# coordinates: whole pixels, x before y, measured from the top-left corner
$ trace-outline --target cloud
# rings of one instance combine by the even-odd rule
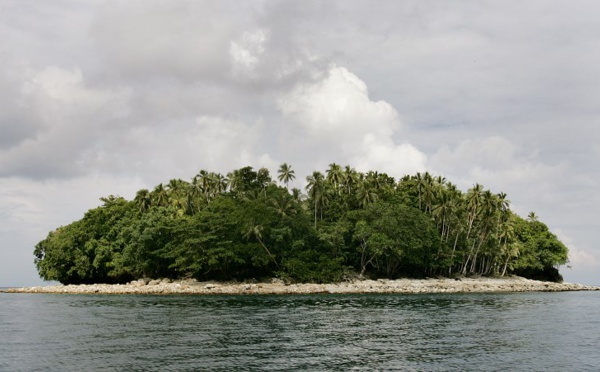
[[[455,175],[470,182],[488,182],[498,186],[503,184],[517,186],[523,186],[529,184],[541,184],[564,173],[567,167],[567,163],[548,164],[539,158],[536,148],[523,148],[516,143],[500,135],[475,139],[465,139],[454,147],[443,146],[434,154],[430,158],[431,167],[442,174]]]
[[[27,136],[11,146],[0,151],[0,176],[22,176],[36,178],[61,177],[69,177],[85,173],[85,157],[101,148],[103,139],[110,137],[126,114],[126,105],[129,97],[126,89],[107,90],[88,85],[79,69],[68,70],[56,67],[47,67],[40,71],[22,71],[23,77],[17,99],[28,103],[27,115],[30,120]]]
[[[35,104],[24,97],[21,91],[22,87],[18,79],[19,74],[9,70],[10,71],[0,71],[0,89],[3,93],[3,99],[0,100],[0,128],[1,132],[0,139],[0,151],[6,150],[19,145],[24,141],[35,136],[40,127],[40,119],[34,110]]]
[[[319,155],[312,159],[321,165],[332,161],[347,162],[364,171],[376,169],[397,176],[425,169],[426,156],[410,144],[397,144],[393,138],[401,126],[397,111],[386,101],[371,101],[366,84],[354,74],[342,67],[332,66],[323,77],[310,84],[300,84],[279,99],[278,104],[285,121],[289,121],[293,133],[301,136],[300,143],[318,143]]]
[[[302,76],[306,71],[305,67],[314,63],[318,58],[306,47],[293,42],[288,26],[273,31],[274,24],[270,23],[269,8],[265,2],[240,3],[227,1],[217,2],[206,1],[184,2],[172,2],[153,1],[147,2],[105,3],[100,6],[89,32],[96,53],[106,66],[102,74],[111,79],[145,85],[149,80],[154,81],[173,79],[184,85],[198,83],[205,85],[231,84],[253,89],[254,92],[279,86]]]
[[[88,159],[93,168],[100,169],[103,173],[122,174],[134,174],[147,183],[149,187],[173,178],[191,179],[201,168],[224,173],[243,166],[250,165],[257,167],[264,166],[275,168],[276,164],[271,158],[265,145],[265,126],[259,117],[247,122],[229,119],[219,116],[199,116],[194,118],[186,118],[166,122],[162,125],[152,126],[132,126],[123,129],[118,138],[107,144],[101,159],[96,158]]]
[[[144,79],[149,76],[162,77],[167,76],[183,80],[208,79],[212,80],[222,78],[224,70],[221,68],[228,63],[227,49],[237,27],[248,23],[236,12],[232,12],[231,4],[226,2],[212,3],[202,1],[176,3],[174,2],[148,2],[104,3],[98,12],[90,29],[90,35],[104,62],[110,66],[109,70],[121,79]],[[232,16],[231,22],[223,22],[220,15],[224,11]],[[247,6],[239,4],[243,9]]]
[[[587,271],[600,269],[600,261],[594,252],[579,248],[575,240],[562,229],[556,229],[554,232],[557,236],[569,249],[569,261],[568,265],[574,269],[583,270]]]
[[[273,169],[278,165],[268,153],[268,148],[265,144],[265,124],[259,119],[249,123],[225,119],[221,117],[213,117],[203,116],[197,118],[192,130],[186,134],[186,140],[182,143],[183,148],[180,152],[181,157],[185,154],[194,156],[198,165],[205,169],[219,171],[224,173],[248,165],[259,167],[265,166]]]
[[[254,32],[244,32],[241,41],[231,41],[230,44],[229,53],[233,61],[233,74],[244,74],[253,75],[255,68],[265,51],[264,45],[266,38],[266,33],[261,30]]]

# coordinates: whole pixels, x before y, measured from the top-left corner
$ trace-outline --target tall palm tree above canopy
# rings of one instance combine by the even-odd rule
[[[437,198],[436,203],[432,209],[431,213],[441,231],[441,237],[442,239],[446,237],[448,233],[447,227],[448,221],[449,216],[454,214],[454,211],[457,206],[455,199],[455,195],[450,191],[446,189],[442,189],[439,194]]]
[[[439,176],[435,177],[435,183],[441,186],[442,186],[446,185],[447,181],[448,180],[444,177],[442,176]]]
[[[422,209],[422,194],[423,194],[426,183],[425,177],[419,172],[418,171],[414,177],[414,180],[416,184],[417,193],[418,197],[418,205],[419,209]]]
[[[343,173],[342,182],[342,187],[343,191],[347,194],[351,194],[353,192],[358,180],[358,172],[353,168],[347,165],[344,169]]]
[[[183,188],[185,183],[183,180],[179,179],[171,179],[167,185],[166,186],[166,187],[169,191],[172,194],[177,193]]]
[[[420,198],[422,202],[422,206],[426,212],[431,213],[433,205],[436,192],[436,184],[435,180],[429,172],[425,172],[420,180],[418,185],[420,194]]]
[[[202,193],[209,201],[209,195],[211,191],[211,176],[209,172],[205,170],[200,170],[196,177],[197,177],[202,191]]]
[[[268,169],[264,167],[262,167],[257,171],[257,175],[256,180],[263,194],[266,203],[266,191],[268,186],[272,184],[273,184],[273,180],[271,178],[270,173]]]
[[[469,189],[465,197],[466,206],[468,214],[468,224],[470,229],[478,214],[481,212],[480,205],[482,200],[483,192],[483,186],[479,184],[475,184],[471,189]]]
[[[189,183],[187,191],[188,203],[192,208],[196,203],[200,211],[200,203],[195,202],[203,195],[203,189],[200,178],[198,176],[194,176],[191,182]]]
[[[510,200],[507,199],[507,194],[503,192],[501,192],[497,195],[500,205],[500,209],[504,211],[509,210],[510,208]]]
[[[294,180],[295,178],[295,173],[291,166],[286,163],[284,163],[280,165],[278,172],[278,180],[282,182],[286,185],[286,189],[288,186],[289,182]]]
[[[147,212],[150,208],[152,204],[151,193],[146,189],[142,189],[137,192],[134,200],[138,207],[139,212],[142,213]]]
[[[228,184],[228,179],[219,173],[209,172],[205,170],[201,170],[193,180],[193,182],[203,195],[208,203],[217,196],[217,195],[226,191]]]
[[[314,205],[314,223],[316,229],[317,219],[317,213],[320,206],[322,206],[324,194],[325,194],[325,178],[321,172],[316,171],[310,176],[306,176],[307,184],[306,188],[308,192],[310,198],[312,198]]]
[[[165,206],[165,207],[169,205],[169,193],[162,183],[160,183],[160,184],[156,186],[152,193],[153,201],[156,205],[161,206]]]
[[[237,192],[241,184],[241,177],[240,172],[239,170],[235,170],[231,172],[230,171],[227,175],[228,183],[229,190],[232,192]]]
[[[326,173],[327,177],[326,176],[327,181],[331,183],[335,191],[336,190],[337,191],[342,183],[343,183],[344,175],[341,166],[335,163],[330,163],[329,168]]]
[[[314,171],[311,175],[306,177],[307,183],[306,190],[308,191],[309,197],[313,198],[324,190],[324,184],[325,178],[322,173],[318,171]]]
[[[212,180],[215,186],[215,191],[218,193],[222,193],[226,191],[228,186],[229,181],[226,177],[219,173],[213,173],[212,176]]]

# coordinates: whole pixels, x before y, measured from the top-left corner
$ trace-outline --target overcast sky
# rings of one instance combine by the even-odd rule
[[[274,174],[279,164],[289,162],[302,182],[311,170],[325,170],[329,163],[349,164],[361,170],[379,170],[395,177],[426,170],[443,175],[465,191],[477,181],[494,192],[505,192],[521,217],[533,210],[570,249],[571,269],[562,267],[566,281],[600,285],[599,211],[600,115],[600,3],[596,1],[329,1],[60,1],[0,0],[0,286],[40,285],[32,255],[35,244],[55,228],[81,218],[86,210],[100,205],[99,197],[115,194],[131,199],[139,188],[149,188],[173,178],[191,179],[201,168],[224,173],[243,166],[268,167]]]

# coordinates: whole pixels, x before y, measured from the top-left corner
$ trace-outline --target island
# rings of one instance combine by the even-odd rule
[[[315,171],[307,177],[305,189],[288,188],[295,178],[293,167],[284,163],[279,167],[275,181],[267,168],[254,169],[250,166],[231,171],[227,175],[201,170],[189,180],[173,179],[150,190],[140,189],[132,200],[112,195],[101,198],[102,204],[87,211],[81,219],[55,229],[34,248],[35,264],[42,280],[61,282],[60,286],[36,287],[30,291],[69,291],[77,285],[83,292],[98,293],[291,293],[422,292],[465,292],[489,289],[504,291],[537,290],[579,290],[591,287],[562,283],[559,266],[568,263],[568,249],[533,212],[524,219],[512,211],[506,194],[491,192],[478,183],[464,192],[445,178],[425,172],[396,179],[378,171],[360,172],[351,167],[332,163],[325,172]]]

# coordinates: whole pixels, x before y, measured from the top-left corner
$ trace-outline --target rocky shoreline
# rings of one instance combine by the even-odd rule
[[[166,279],[158,280],[139,280],[126,284],[57,285],[4,289],[0,291],[6,293],[43,293],[66,294],[157,294],[166,295],[183,294],[198,295],[221,294],[235,295],[246,294],[296,294],[337,293],[341,294],[364,293],[480,293],[495,292],[548,292],[571,291],[599,291],[600,287],[577,284],[547,282],[531,280],[519,277],[507,278],[484,278],[438,279],[358,280],[329,284],[287,284],[277,278],[267,282],[240,283],[236,282],[198,282],[194,280],[171,281]]]

